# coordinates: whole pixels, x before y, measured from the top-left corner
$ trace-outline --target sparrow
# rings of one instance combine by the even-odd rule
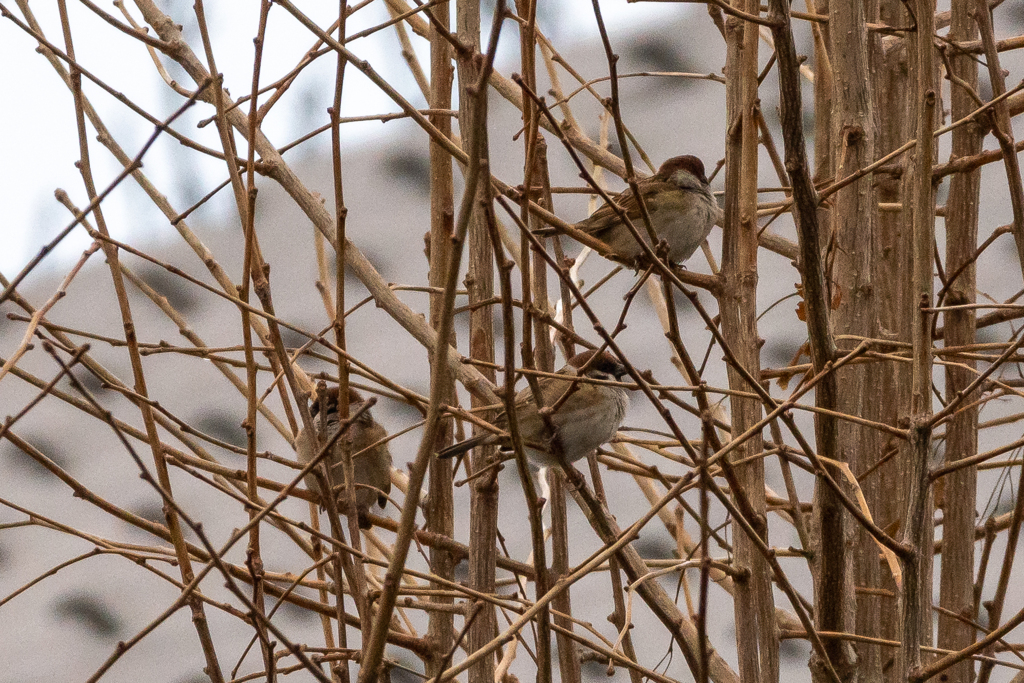
[[[629,397],[626,388],[572,381],[575,376],[598,380],[617,380],[627,374],[626,368],[608,353],[591,350],[573,356],[557,374],[566,378],[538,377],[540,399],[544,406],[553,406],[571,388],[575,389],[549,418],[555,433],[550,433],[540,413],[531,388],[526,387],[515,395],[514,408],[528,460],[540,467],[549,467],[558,465],[558,446],[568,463],[580,460],[613,438],[623,421],[629,404]],[[505,431],[504,435],[484,433],[438,451],[438,457],[447,458],[462,454],[477,446],[497,444],[507,460],[514,456],[510,438],[507,434],[508,416],[503,410],[494,422],[495,426]]]
[[[374,444],[388,436],[387,431],[375,420],[368,409],[359,414],[346,432],[335,441],[329,456],[333,487],[344,497],[345,476],[344,457],[346,449],[352,453],[357,511],[360,528],[366,529],[372,526],[366,515],[375,501],[383,509],[391,488],[390,472],[392,459],[387,443]],[[338,407],[339,389],[333,386],[313,400],[310,409],[319,438],[320,447],[330,441],[340,428]],[[303,464],[310,462],[319,451],[317,441],[304,427],[295,438],[298,461]],[[356,391],[349,388],[349,415],[355,414],[364,401]],[[319,481],[311,471],[305,477],[307,488],[317,494],[321,494]]]
[[[664,162],[655,175],[637,181],[637,185],[649,212],[651,223],[659,239],[668,243],[668,260],[673,263],[680,263],[688,259],[699,247],[723,213],[710,190],[703,163],[699,158],[691,155],[672,157]],[[587,218],[575,224],[576,228],[606,243],[620,260],[625,260],[635,264],[641,261],[645,253],[632,233],[612,206],[605,204]],[[630,187],[614,198],[646,242],[651,242],[642,218],[639,205]],[[553,228],[542,228],[535,232],[542,237],[557,234]]]

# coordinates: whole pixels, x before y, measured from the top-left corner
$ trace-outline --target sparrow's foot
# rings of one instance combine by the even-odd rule
[[[360,510],[357,515],[357,521],[359,528],[364,530],[372,528],[373,524],[370,520],[368,515],[368,511]]]
[[[655,253],[659,259],[663,260],[667,259],[670,250],[670,246],[666,239],[661,239],[655,249]]]

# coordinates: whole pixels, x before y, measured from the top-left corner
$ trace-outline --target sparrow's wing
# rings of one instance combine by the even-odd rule
[[[604,401],[603,396],[604,387],[593,384],[580,382],[577,386],[576,390],[564,401],[558,412],[553,415],[553,421],[560,432],[563,426],[573,424],[589,424],[594,422],[594,406]],[[557,400],[568,386],[566,383],[562,388]]]
[[[589,216],[576,224],[577,228],[589,234],[597,236],[602,231],[615,225],[618,220],[618,214],[605,202]],[[628,188],[619,194],[610,193],[612,199],[629,212],[628,206],[633,206],[638,213],[638,209],[633,199],[631,189]],[[534,234],[541,237],[547,237],[560,234],[558,230],[550,226],[546,226],[533,230]]]
[[[602,240],[602,233],[620,224],[619,214],[613,207],[606,203],[576,226],[597,238]],[[671,183],[651,177],[642,181],[638,185],[649,211],[654,211],[657,205],[653,198],[660,193],[668,191],[678,191],[678,187]],[[624,210],[630,221],[636,223],[641,217],[639,204],[631,188],[628,188],[614,198],[615,202]]]
[[[515,395],[513,403],[517,415],[520,432],[527,441],[536,441],[538,435],[543,434],[544,428],[531,387],[527,385]],[[543,404],[549,406],[559,399],[570,385],[567,381],[549,377],[540,377],[539,381]],[[488,441],[494,435],[482,434],[449,447],[439,452],[437,457],[446,458],[463,453],[480,444]],[[494,420],[494,426],[507,431],[508,427],[508,414],[503,410]],[[575,375],[575,370],[570,367],[560,369],[559,374]]]
[[[373,471],[373,484],[382,491],[385,495],[390,493],[392,486],[390,474],[392,463],[392,457],[387,442],[377,446],[369,452],[373,455],[367,460]],[[381,425],[374,423],[374,429],[369,430],[369,438],[374,443],[388,436],[387,432]],[[382,497],[379,501],[380,506],[384,507],[385,503]]]
[[[483,433],[460,442],[456,443],[437,452],[437,457],[443,459],[454,457],[465,453],[479,445],[485,444],[492,435],[489,433]]]
[[[546,434],[546,426],[539,412],[531,387],[527,386],[516,395],[515,404],[521,434],[529,441],[543,442],[541,435]],[[569,381],[551,377],[540,377],[538,383],[543,405],[550,406],[560,399],[571,385]],[[558,374],[575,376],[576,372],[570,365],[559,370]],[[560,415],[565,407],[564,403],[556,415]],[[502,415],[505,420],[503,427],[507,428],[507,418]]]
[[[391,487],[390,471],[392,463],[392,458],[387,443],[372,445],[388,436],[386,430],[375,422],[363,431],[362,438],[357,440],[353,447],[359,455],[354,458],[355,479],[357,483],[372,487],[373,489],[363,489],[358,495],[359,502],[367,507],[375,501],[383,508],[386,504],[386,495],[390,493]],[[379,488],[379,492],[372,490]]]

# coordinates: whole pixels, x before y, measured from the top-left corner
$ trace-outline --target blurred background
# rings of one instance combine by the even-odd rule
[[[89,203],[75,164],[79,151],[72,96],[26,33],[5,18],[0,21],[0,135],[4,158],[0,191],[0,272],[10,281],[72,218],[52,193],[62,187],[79,208]],[[179,594],[174,586],[121,557],[104,554],[69,566],[0,607],[0,682],[86,679],[124,641],[162,612]],[[428,138],[409,119],[345,124],[342,137],[348,235],[388,282],[424,286],[428,281],[422,238],[429,229]],[[139,516],[162,523],[161,503],[107,426],[51,395],[19,421],[14,431],[94,492]],[[623,117],[655,165],[677,154],[698,154],[711,172],[725,153],[724,86],[712,80],[669,75],[622,79]],[[702,4],[606,1],[601,4],[622,74],[642,72],[721,74],[725,59],[724,43]],[[329,323],[319,296],[312,224],[277,185],[258,177],[257,226],[279,317],[315,335]],[[245,400],[206,359],[156,351],[143,357],[151,396],[170,412],[205,435],[244,449]],[[153,115],[165,119],[183,102],[161,79],[143,44],[115,30],[81,4],[68,6],[79,64]],[[71,494],[71,489],[6,440],[0,442],[0,498],[98,537],[151,545],[154,538]],[[51,322],[99,337],[71,336],[121,379],[131,385],[128,351],[107,341],[124,338],[109,271],[98,251],[47,316]],[[134,181],[128,179],[102,203],[110,234],[203,281],[214,283],[204,266]],[[427,354],[401,327],[370,303],[348,318],[348,350],[375,370],[421,394],[429,393]],[[117,662],[103,680],[204,681],[202,654],[186,609],[178,612]],[[795,358],[807,335],[790,298],[800,277],[786,258],[761,250],[759,301],[763,367],[782,367]],[[173,305],[211,348],[241,343],[238,308],[143,259],[123,255],[125,264]],[[0,529],[0,599],[95,544],[39,525]],[[189,150],[164,134],[145,156],[143,170],[180,213],[228,178],[223,162]],[[280,147],[327,123],[336,63],[330,54],[307,67],[263,122],[263,132]],[[607,75],[607,65],[589,1],[554,0],[539,7],[538,26],[585,79]],[[210,3],[206,10],[218,65],[234,98],[249,92],[259,3]],[[243,240],[231,190],[220,192],[186,220],[236,282],[242,270]],[[640,297],[619,340],[632,361],[668,384],[681,383],[651,303]],[[247,520],[242,506],[184,472],[172,471],[175,496],[219,544]],[[492,171],[511,186],[521,182],[523,155],[520,112],[490,91]],[[271,9],[261,83],[271,83],[295,66],[315,39],[278,7]],[[417,106],[426,107],[393,30],[386,29],[348,45]],[[637,600],[633,633],[641,662],[679,680],[689,680],[685,663],[653,616]],[[18,289],[37,308],[50,297],[91,240],[77,227]],[[511,557],[527,561],[531,545],[522,492],[513,466],[501,473],[501,530]],[[153,132],[152,125],[88,82],[84,90],[127,154],[134,155]],[[329,132],[298,145],[283,156],[304,183],[333,204]],[[598,573],[573,588],[575,614],[613,641],[607,573]],[[684,341],[695,359],[707,358],[706,380],[713,386],[727,385],[720,352],[688,303],[678,301]],[[979,288],[1000,302],[1019,289],[1014,243],[1004,236],[979,275]],[[1003,168],[997,163],[984,168],[980,240],[1012,219]],[[133,287],[129,292],[140,342],[185,346],[177,326]],[[347,70],[342,116],[394,113],[398,107],[353,68]],[[627,473],[605,473],[612,511],[623,528],[647,510],[648,503]],[[231,671],[252,633],[238,619],[207,610],[225,671]],[[713,585],[709,636],[726,660],[735,666],[732,601]],[[263,536],[267,570],[299,573],[308,563],[287,537],[270,529]],[[634,277],[623,271],[590,299],[606,324],[613,325]],[[295,641],[315,643],[322,639],[316,614],[286,605],[275,619]],[[221,148],[210,107],[199,104],[173,126],[204,145]],[[79,367],[74,372],[113,414],[141,428],[137,408]],[[571,564],[599,549],[600,542],[575,504],[569,501]],[[981,515],[1006,511],[1013,500],[1007,483],[995,472],[979,475]],[[0,415],[15,415],[39,390],[12,373],[0,382]],[[0,308],[0,355],[5,361],[22,341],[26,323],[5,316],[27,314],[10,300]],[[673,559],[676,543],[663,527],[651,524],[636,543],[645,559]],[[554,136],[546,135],[553,185],[580,185],[577,170]],[[420,419],[419,412],[385,397],[374,410],[377,419],[394,433]],[[806,642],[783,641],[783,681],[808,681]],[[161,4],[198,53],[201,43],[191,3],[173,0]],[[93,169],[101,189],[123,169],[98,143],[89,127]],[[515,24],[507,22],[495,69],[507,76],[519,69]],[[573,99],[574,114],[593,140],[600,136],[599,105],[584,94]],[[47,381],[59,370],[37,343],[17,367]],[[1007,2],[995,27],[999,38],[1024,32],[1024,4]],[[286,440],[260,419],[258,449],[289,460],[295,456]],[[384,4],[372,2],[349,19],[349,34],[389,20]],[[54,3],[31,5],[49,40],[62,46],[60,20]],[[572,222],[586,216],[588,195],[557,195],[554,212]],[[399,470],[415,456],[422,431],[416,429],[396,439],[390,447]],[[638,395],[626,427],[658,429],[658,416]],[[762,108],[778,142],[775,75],[762,87]],[[456,536],[465,543],[468,531],[468,490],[456,489]],[[782,559],[801,594],[813,595],[803,559]],[[612,266],[594,255],[580,271],[586,285],[597,283]],[[244,469],[246,457],[231,449],[203,443],[225,466]],[[800,545],[791,527],[770,518],[774,546]],[[299,7],[326,28],[337,7],[305,1]],[[1017,51],[1003,54],[1009,84],[1024,76],[1024,61]],[[287,482],[295,470],[262,459],[260,475]],[[427,312],[426,294],[404,291],[398,294],[414,311]],[[352,276],[346,282],[349,307],[367,297],[362,285]],[[172,60],[159,59],[172,78],[190,89],[194,85]],[[1024,605],[1023,582],[1015,582],[1004,615]],[[982,330],[978,338],[1005,339],[1015,331],[1007,324]],[[529,680],[534,664],[522,653],[511,672]],[[585,681],[606,679],[604,663],[585,664]],[[228,600],[215,575],[203,584],[211,598]],[[2,504],[0,525],[22,521],[26,516]],[[459,347],[466,350],[468,316],[455,320]],[[790,218],[784,215],[771,230],[795,240]],[[985,420],[1016,412],[1011,405],[986,406]],[[984,434],[1003,443],[1020,428],[1010,425]],[[775,465],[769,465],[768,485],[777,492],[786,490]],[[811,51],[810,33],[800,21],[798,46],[804,55]],[[239,668],[239,676],[262,666],[255,649]],[[779,185],[762,152],[761,183]],[[307,503],[295,499],[282,510],[303,519]],[[684,466],[663,459],[655,463],[666,474],[682,474]],[[324,361],[304,359],[306,372],[333,372]],[[427,43],[412,37],[421,64],[430,64]],[[697,439],[698,422],[680,411],[680,424]],[[700,252],[686,266],[693,271],[711,272]],[[658,579],[678,598],[678,574]],[[810,492],[813,480],[797,470],[799,490]],[[306,338],[286,331],[285,344],[298,348]],[[808,132],[814,119],[809,88],[805,100]],[[709,241],[718,259],[721,233],[716,228]],[[420,680],[413,674],[394,669],[395,680]],[[810,434],[812,421],[802,412],[797,421]],[[241,543],[227,557],[244,561]],[[711,182],[715,192],[725,189],[721,175]],[[266,402],[281,414],[276,392]],[[412,566],[426,567],[414,548]],[[566,240],[567,253],[578,254],[579,246]],[[939,159],[949,157],[944,138]],[[576,88],[562,73],[567,92]],[[73,393],[66,379],[57,388]]]

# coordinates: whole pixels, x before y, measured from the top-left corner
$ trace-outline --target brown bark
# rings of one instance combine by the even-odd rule
[[[834,165],[832,181],[838,181],[875,160],[875,115],[872,84],[865,76],[868,68],[868,35],[863,4],[832,3],[829,14],[833,75],[831,159]],[[832,247],[828,254],[831,271],[830,301],[841,302],[834,315],[835,334],[878,337],[873,265],[877,257],[874,176],[867,176],[838,191],[832,199],[831,224]],[[858,601],[853,585],[876,585],[880,568],[875,541],[840,510],[835,511],[842,521],[835,522],[830,534],[822,533],[822,537],[849,549],[834,585],[827,586],[820,575],[817,596],[837,595],[836,623],[827,625],[818,618],[819,629],[857,632],[857,622],[869,623],[881,614],[876,596],[865,595]],[[836,408],[843,413],[877,419],[875,391],[869,381],[874,365],[848,365],[837,373],[838,390]],[[851,465],[854,472],[866,471],[884,444],[884,436],[871,428],[842,421],[837,426],[837,459]],[[871,680],[862,666],[878,672],[879,647],[836,642],[832,645],[839,659],[832,662],[845,680]],[[865,494],[877,498],[877,477],[866,483]],[[857,343],[845,340],[838,350],[851,351]]]
[[[911,368],[911,393],[908,408],[908,443],[901,455],[904,459],[906,502],[902,540],[912,549],[900,557],[903,573],[899,604],[901,647],[897,658],[896,677],[906,679],[924,663],[920,647],[931,641],[931,555],[924,550],[932,543],[933,512],[928,471],[931,451],[932,375],[931,314],[925,309],[931,306],[933,297],[934,219],[934,189],[929,171],[933,164],[936,146],[932,135],[940,112],[932,39],[934,20],[934,3],[930,0],[918,0],[914,7],[917,29],[912,43],[907,40],[914,86],[912,105],[916,112],[916,148],[913,156],[908,156],[904,179],[904,208],[911,239],[912,269],[909,297],[904,303],[904,310],[911,324],[912,357]],[[912,214],[905,210],[912,205]]]
[[[482,593],[495,593],[496,575],[499,488],[496,468],[492,467],[487,474],[475,477],[470,490],[469,587]],[[482,203],[490,201],[489,194],[481,188],[470,219],[468,274],[465,282],[470,306],[494,297],[494,254]],[[473,106],[468,88],[479,80],[479,67],[472,59],[461,57],[457,62],[459,89],[459,127],[464,139],[468,131],[484,132],[484,121],[477,121],[478,109]],[[494,307],[487,305],[474,308],[470,314],[470,357],[490,363],[495,361],[494,338]],[[480,4],[474,0],[460,0],[457,4],[457,35],[464,44],[471,47],[474,54],[480,51]],[[473,653],[487,645],[497,628],[497,619],[494,605],[482,604],[466,635],[467,651]],[[483,658],[468,671],[469,683],[494,683],[495,656]],[[480,446],[468,461],[468,471],[474,475],[495,461],[496,446]],[[483,135],[480,145],[480,155],[485,158],[489,157],[488,139]],[[474,394],[471,399],[472,408],[479,408],[490,403]],[[491,368],[481,368],[481,372],[493,383],[497,373]],[[474,434],[480,433],[482,428],[474,427]]]
[[[877,247],[873,267],[875,314],[881,339],[910,343],[910,327],[906,309],[909,297],[909,278],[891,276],[908,270],[911,260],[909,220],[904,215],[913,211],[905,197],[900,176],[881,174],[876,177],[876,201],[902,203],[902,213],[876,212],[875,219]],[[904,37],[870,33],[869,38],[869,58],[875,93],[876,157],[889,153],[915,136],[916,112],[906,96],[906,85],[912,77]],[[905,512],[905,458],[901,441],[885,437],[877,448],[866,454],[874,471],[860,482],[879,526],[899,525]],[[865,382],[874,387],[876,420],[904,428],[909,424],[904,418],[909,404],[910,371],[904,363],[881,362],[874,365]],[[893,597],[863,593],[858,598],[858,633],[895,640],[899,639],[896,619],[890,618],[897,606]],[[895,680],[893,651],[866,646],[862,674],[865,680]],[[865,18],[895,26],[907,24],[909,15],[898,0],[867,0]],[[890,574],[872,562],[858,578],[870,582],[863,586],[869,590],[883,589],[894,596],[896,588]],[[900,453],[891,458],[892,449],[900,449]]]
[[[740,365],[757,381],[760,368],[756,315],[757,255],[757,235],[756,206],[758,135],[757,113],[758,39],[757,27],[733,16],[726,19],[727,59],[727,97],[726,184],[722,266],[723,285],[719,299],[722,333]],[[779,676],[778,643],[774,625],[774,604],[769,570],[754,544],[737,523],[735,530],[735,566],[750,573],[747,581],[737,581],[734,607],[740,680],[745,683],[777,681]],[[735,469],[737,478],[756,518],[748,520],[763,539],[767,540],[764,491],[764,468],[762,459],[753,459]],[[730,397],[733,437],[741,434],[761,417],[761,403],[756,398]],[[755,435],[729,457],[739,460],[762,450],[762,439]],[[743,376],[730,366],[728,375],[730,388],[748,392],[752,390]],[[757,1],[737,0],[733,6],[740,11],[759,13]]]
[[[975,621],[974,564],[977,472],[975,467],[965,467],[938,481],[943,491],[943,542],[939,605],[952,613]],[[946,208],[946,271],[953,280],[946,283],[943,303],[952,305],[973,303],[976,299],[976,270],[974,252],[977,246],[980,170],[952,176]],[[951,464],[977,453],[978,410],[973,394],[966,399],[967,407],[956,412],[946,427],[946,462]],[[945,345],[954,346],[974,343],[976,329],[976,313],[970,309],[945,313]],[[974,641],[976,629],[944,613],[940,613],[938,623],[938,647],[956,650],[966,647]],[[949,38],[956,41],[975,40],[978,34],[972,14],[972,0],[957,0],[953,5]],[[975,155],[981,151],[983,134],[979,125],[970,124],[953,131],[951,159]],[[976,362],[967,358],[946,366],[946,397],[950,401],[972,381]],[[948,55],[954,76],[967,86],[976,89],[978,82],[978,66],[972,57],[954,52]],[[977,105],[961,85],[950,83],[951,119],[956,120],[968,114]],[[970,683],[974,674],[973,662],[966,660],[951,667],[944,673],[950,683]]]
[[[442,290],[453,266],[454,194],[451,156],[437,144],[430,142],[431,228],[429,239],[430,285]],[[454,531],[452,461],[431,457],[429,467],[429,489],[430,503],[426,511],[428,531],[452,538]],[[431,109],[451,108],[451,92],[453,80],[450,45],[432,26],[430,38],[431,50]],[[427,636],[433,652],[424,664],[427,676],[437,676],[454,641],[454,616],[451,612],[439,610],[430,612]],[[454,579],[454,558],[445,550],[433,546],[430,550],[431,573],[450,581]],[[430,317],[432,326],[442,335],[440,328],[445,303],[443,294],[432,294],[430,298]],[[441,372],[440,401],[445,404],[455,404],[455,381],[453,375]],[[452,425],[447,420],[437,433],[434,445],[435,452],[452,443]],[[451,137],[451,117],[434,115],[431,122],[446,136]],[[449,25],[449,4],[441,4],[430,10],[443,27]],[[454,604],[451,597],[433,598],[441,604]]]

